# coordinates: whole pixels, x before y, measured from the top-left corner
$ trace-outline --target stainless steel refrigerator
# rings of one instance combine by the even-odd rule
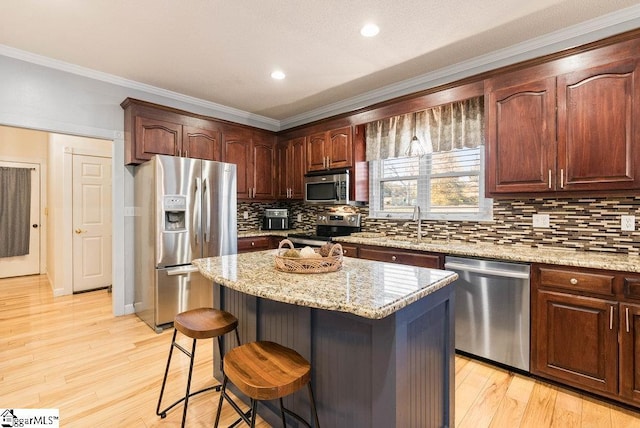
[[[151,160],[136,167],[134,171],[135,229],[135,296],[134,307],[137,315],[158,332],[172,323],[177,313],[197,307],[213,305],[212,281],[203,278],[191,263],[193,259],[220,255],[235,254],[237,249],[236,165],[225,163],[178,157],[156,155]]]

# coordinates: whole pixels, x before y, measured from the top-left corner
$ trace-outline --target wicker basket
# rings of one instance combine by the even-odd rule
[[[334,244],[331,248],[327,257],[308,258],[290,257],[281,256],[287,251],[294,248],[293,244],[289,239],[285,239],[280,242],[275,259],[275,268],[280,271],[292,273],[323,273],[337,271],[342,267],[342,246],[338,243]],[[318,252],[317,248],[315,251]],[[283,246],[288,245],[288,247]]]

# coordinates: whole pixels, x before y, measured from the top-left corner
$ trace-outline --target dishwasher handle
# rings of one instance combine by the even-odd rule
[[[529,279],[531,274],[524,272],[519,272],[500,269],[482,268],[472,266],[458,263],[449,262],[444,265],[445,269],[455,270],[497,276],[513,278],[524,279]]]

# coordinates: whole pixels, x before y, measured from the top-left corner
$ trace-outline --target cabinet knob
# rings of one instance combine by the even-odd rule
[[[392,261],[396,261],[397,259],[397,258],[394,254],[391,258]]]
[[[255,242],[252,241],[251,244],[251,246],[255,246]]]
[[[347,250],[344,250],[343,248],[343,255],[346,255],[347,254]]]
[[[579,281],[575,278],[571,278],[570,281],[570,282],[572,285],[576,285],[578,282]]]

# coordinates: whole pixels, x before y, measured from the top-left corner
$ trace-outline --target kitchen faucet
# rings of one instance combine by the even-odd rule
[[[417,222],[417,242],[421,242],[421,212],[420,207],[419,205],[415,205],[412,217],[412,220]]]

